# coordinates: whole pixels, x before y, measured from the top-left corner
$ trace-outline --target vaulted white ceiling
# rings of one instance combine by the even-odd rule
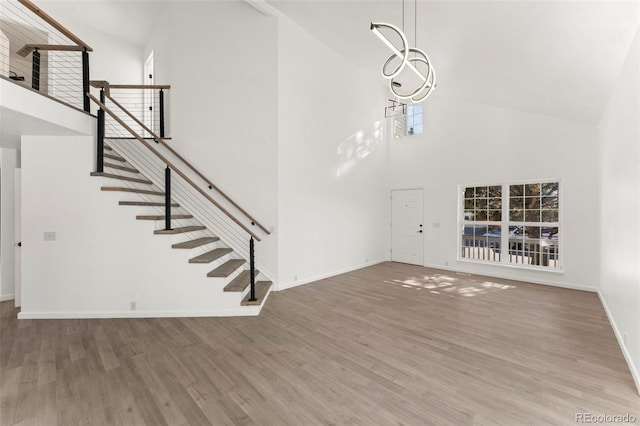
[[[438,74],[438,87],[432,96],[445,96],[587,122],[598,122],[639,23],[640,10],[638,0],[622,1],[487,1],[419,0],[414,15],[414,0],[405,0],[405,30],[413,45],[415,22],[417,22],[417,46],[429,54]],[[370,21],[387,22],[402,26],[402,0],[266,0],[271,5],[362,68],[377,73],[391,52],[370,31]],[[41,0],[37,3],[55,17],[60,16],[94,26],[109,34],[139,46],[144,45],[166,5],[168,0],[123,1],[85,0]],[[246,0],[263,4],[265,0]]]
[[[67,27],[73,29],[74,24],[93,27],[114,37],[140,47],[144,47],[167,4],[169,0],[34,0],[43,10]],[[85,41],[90,45],[90,40]]]
[[[405,0],[405,30],[412,46],[417,21],[417,46],[427,52],[437,71],[438,87],[432,96],[446,96],[581,121],[598,122],[640,21],[638,1],[418,1],[416,17],[413,0]],[[387,22],[402,26],[402,0],[385,1],[269,0],[272,5],[327,44],[364,68],[379,72],[390,51],[370,30],[370,21]]]

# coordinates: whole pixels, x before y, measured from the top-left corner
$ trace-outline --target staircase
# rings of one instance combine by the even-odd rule
[[[190,257],[188,263],[212,265],[206,276],[212,279],[212,285],[225,285],[223,291],[241,293],[241,306],[261,306],[268,296],[272,288],[272,281],[265,280],[258,281],[259,271],[255,271],[256,282],[255,289],[255,300],[250,300],[250,271],[247,267],[247,261],[231,248],[225,246],[222,240],[203,225],[178,203],[172,200],[172,229],[168,230],[161,228],[166,218],[164,214],[164,191],[156,186],[110,146],[104,144],[104,172],[91,172],[91,176],[106,178],[118,183],[108,186],[102,186],[100,190],[121,192],[124,198],[137,197],[137,200],[126,199],[119,201],[119,206],[132,206],[145,210],[144,214],[137,214],[134,219],[142,221],[156,221],[157,225],[154,234],[164,238],[171,237],[171,250],[188,250]]]

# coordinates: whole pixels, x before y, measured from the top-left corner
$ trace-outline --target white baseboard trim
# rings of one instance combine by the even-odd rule
[[[345,268],[316,276],[293,282],[283,284],[279,284],[273,291],[280,291],[295,287],[317,281],[360,269],[387,261],[388,259],[385,258]]]
[[[638,370],[633,361],[625,345],[621,334],[604,298],[601,292],[597,291],[598,295],[609,321],[614,331],[616,338],[621,349],[630,371],[633,379],[635,383],[639,396],[640,394],[640,376]]]
[[[186,318],[191,317],[221,317],[244,316],[258,316],[266,301],[266,297],[264,302],[259,306],[248,306],[238,309],[214,311],[112,311],[98,311],[94,312],[84,311],[50,312],[22,312],[18,313],[18,319],[98,319],[121,318],[157,318],[182,317]]]
[[[8,294],[4,295],[0,295],[0,302],[12,300],[15,300],[15,294]]]
[[[508,274],[482,273],[465,271],[458,268],[450,267],[439,265],[424,264],[425,267],[444,270],[453,272],[473,275],[486,276],[523,282],[526,283],[531,283],[576,290],[591,292],[598,292],[597,288],[586,286],[570,283],[564,283],[533,278],[526,278],[510,276]]]

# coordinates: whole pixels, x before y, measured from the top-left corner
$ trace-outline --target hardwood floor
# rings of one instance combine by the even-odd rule
[[[11,301],[0,303],[0,424],[5,425],[296,425],[517,425],[576,424],[576,413],[635,415],[640,424],[640,399],[597,294],[484,277],[464,275],[401,264],[385,263],[271,295],[259,318],[114,319],[110,320],[18,320]]]

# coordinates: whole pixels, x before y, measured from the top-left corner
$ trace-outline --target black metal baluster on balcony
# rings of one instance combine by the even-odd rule
[[[165,170],[165,230],[171,230],[171,174],[171,170],[168,165]]]
[[[35,49],[32,54],[32,89],[39,91],[40,89],[40,75],[41,55],[38,49]]]
[[[104,148],[105,126],[105,114],[104,109],[100,108],[97,113],[97,152],[96,171],[102,173],[104,170]],[[103,105],[105,101],[105,96],[104,89],[100,89],[100,101]],[[85,95],[85,99],[89,100],[89,98]]]
[[[254,240],[252,236],[250,239],[250,296],[249,301],[253,302],[257,300],[255,294],[255,263],[254,244]]]
[[[86,46],[82,52],[82,72],[83,84],[82,88],[83,108],[85,112],[90,113],[90,99],[86,95],[90,90],[89,60],[89,55]]]
[[[163,138],[165,137],[165,127],[164,106],[164,92],[162,88],[159,91],[159,127],[160,137]]]

